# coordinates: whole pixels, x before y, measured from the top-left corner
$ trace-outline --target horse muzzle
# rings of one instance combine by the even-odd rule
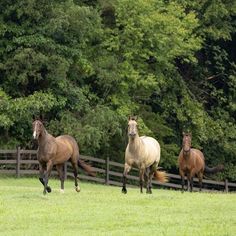
[[[135,137],[136,133],[134,132],[130,132],[132,133],[129,133],[130,138],[131,137]]]

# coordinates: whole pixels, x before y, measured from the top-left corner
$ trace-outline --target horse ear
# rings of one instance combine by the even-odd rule
[[[185,136],[185,132],[183,130],[182,135]]]
[[[33,115],[32,117],[34,121],[36,118],[34,114]]]
[[[130,115],[128,119],[129,120],[135,120],[136,121],[137,120],[137,116],[134,116]]]

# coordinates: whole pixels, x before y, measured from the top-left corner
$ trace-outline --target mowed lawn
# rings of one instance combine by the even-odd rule
[[[208,235],[217,236],[236,235],[236,194],[212,193],[182,193],[177,191],[154,189],[152,195],[140,194],[138,188],[128,189],[128,193],[125,195],[121,193],[121,188],[81,182],[81,192],[77,193],[74,189],[74,185],[72,180],[66,180],[65,185],[65,194],[59,192],[59,180],[55,179],[50,179],[50,185],[54,191],[45,196],[41,193],[43,189],[37,178],[22,178],[18,179],[2,177],[0,175],[0,235],[68,235],[119,235],[123,236],[130,235],[166,235],[181,236]]]

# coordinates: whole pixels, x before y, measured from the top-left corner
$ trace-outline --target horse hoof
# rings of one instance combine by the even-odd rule
[[[74,189],[78,192],[82,191],[81,190],[79,186],[78,186]]]
[[[124,188],[122,188],[122,193],[127,194],[127,190]]]
[[[48,186],[47,185],[46,189],[49,194],[51,191],[52,191],[50,187]]]
[[[64,194],[64,189],[60,189],[60,193]]]

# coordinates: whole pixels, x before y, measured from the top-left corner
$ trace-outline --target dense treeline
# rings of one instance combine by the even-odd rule
[[[236,64],[235,46],[236,2],[228,0],[205,1],[131,0],[60,0],[0,0],[0,144],[1,148],[18,147],[33,148],[31,125],[33,116],[41,116],[50,132],[55,135],[67,133],[73,135],[79,143],[81,152],[99,157],[109,155],[112,159],[122,161],[127,140],[126,127],[128,114],[138,114],[140,134],[150,135],[158,139],[162,148],[162,159],[161,164],[164,168],[175,171],[177,158],[181,143],[182,130],[191,130],[193,135],[193,146],[204,151],[208,165],[224,163],[226,170],[220,177],[227,177],[232,180],[236,180]]]

